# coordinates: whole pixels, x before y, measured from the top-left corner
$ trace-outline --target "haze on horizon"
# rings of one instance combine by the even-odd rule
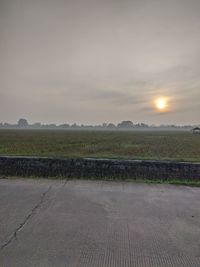
[[[30,122],[81,123],[96,124],[104,122],[112,122],[116,123],[122,120],[131,120],[135,122],[162,124],[191,124],[200,123],[200,55],[199,51],[200,43],[200,0],[194,0],[51,0],[0,0],[0,121],[16,122],[20,117],[26,117]],[[164,112],[158,112],[152,105],[155,98],[165,97],[169,99],[169,108]]]

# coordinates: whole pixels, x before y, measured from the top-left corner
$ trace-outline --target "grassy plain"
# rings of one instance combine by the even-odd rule
[[[0,130],[0,155],[36,156],[69,157],[89,157],[106,158],[129,159],[144,159],[167,160],[189,161],[200,162],[200,136],[191,134],[190,132],[172,131],[104,131],[52,130]]]

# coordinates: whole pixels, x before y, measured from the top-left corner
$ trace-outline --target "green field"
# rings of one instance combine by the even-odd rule
[[[169,132],[162,131],[158,132],[145,131],[141,132],[127,131],[85,131],[45,130],[0,130],[0,155],[40,156],[67,157],[89,157],[106,158],[129,159],[145,159],[191,161],[200,162],[200,136],[191,134],[190,132],[173,131]]]

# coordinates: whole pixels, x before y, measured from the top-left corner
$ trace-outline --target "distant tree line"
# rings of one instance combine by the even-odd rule
[[[75,123],[71,124],[71,125],[67,123],[56,125],[58,124],[43,124],[39,122],[38,122],[31,124],[28,123],[27,119],[21,118],[20,118],[16,124],[2,123],[0,123],[0,128],[4,129],[10,129],[14,128],[23,129],[145,129],[158,128],[177,129],[191,129],[191,128],[199,126],[200,125],[186,125],[182,126],[172,125],[150,125],[143,123],[135,123],[135,124],[131,121],[129,120],[123,121],[115,125],[114,123],[104,123],[100,125],[85,125],[83,124],[79,125]]]

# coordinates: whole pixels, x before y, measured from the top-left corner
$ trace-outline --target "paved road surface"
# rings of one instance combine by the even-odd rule
[[[25,179],[13,180],[0,179],[0,267],[7,267],[44,267],[48,266],[63,267],[158,267],[200,267],[200,188],[194,188],[181,186],[159,185],[150,185],[130,183],[112,182],[76,181],[36,180]]]

